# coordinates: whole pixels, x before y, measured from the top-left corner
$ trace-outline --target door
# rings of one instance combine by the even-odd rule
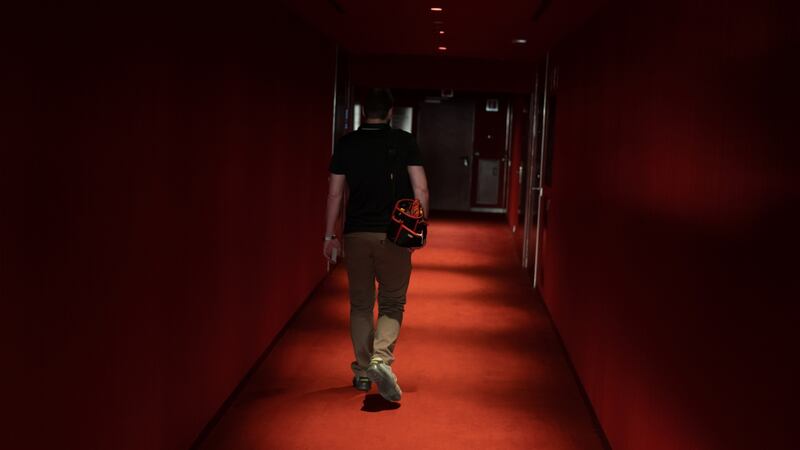
[[[524,217],[521,221],[523,228],[522,264],[528,271],[532,280],[534,276],[534,262],[537,246],[537,221],[540,195],[541,166],[540,162],[541,104],[542,69],[537,69],[534,82],[534,87],[529,100],[528,128],[529,128],[524,169],[525,176],[524,189],[524,195],[520,195],[524,202]]]
[[[536,178],[531,193],[534,200],[536,216],[534,222],[533,234],[535,238],[531,243],[533,247],[533,265],[529,267],[533,281],[533,286],[541,290],[543,286],[545,268],[543,261],[547,246],[547,221],[550,208],[551,190],[553,183],[552,171],[554,150],[556,107],[557,70],[553,69],[550,59],[549,54],[545,62],[541,95],[541,125],[538,142]]]
[[[476,100],[475,115],[474,140],[472,158],[473,163],[472,174],[471,211],[505,212],[505,206],[508,152],[509,136],[508,137],[510,115],[509,102],[507,98],[491,95],[479,95]]]
[[[474,115],[474,100],[466,97],[454,97],[449,99],[431,98],[421,103],[418,109],[417,130],[417,140],[423,155],[431,196],[431,210],[449,211],[470,211],[471,161]]]

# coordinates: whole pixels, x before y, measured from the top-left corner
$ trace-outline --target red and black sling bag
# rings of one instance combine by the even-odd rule
[[[390,221],[387,231],[387,239],[399,246],[409,248],[420,248],[425,245],[427,236],[427,225],[423,209],[418,199],[403,198],[396,201],[390,217]],[[392,198],[396,199],[397,195],[396,191],[397,175],[401,166],[396,149],[393,130],[390,130],[390,143],[388,151],[389,162],[388,166],[390,172],[388,177],[392,186]]]
[[[392,213],[390,223],[387,232],[387,239],[402,247],[415,248],[419,248],[425,245],[427,234],[427,224],[424,217],[424,213],[419,201],[415,199],[400,199],[396,203]]]

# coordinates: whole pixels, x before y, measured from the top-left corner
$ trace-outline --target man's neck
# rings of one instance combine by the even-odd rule
[[[367,118],[364,123],[369,124],[384,124],[388,123],[388,120],[384,119],[381,119]]]

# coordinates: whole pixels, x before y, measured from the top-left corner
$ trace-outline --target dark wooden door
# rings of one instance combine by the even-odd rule
[[[475,111],[473,99],[456,97],[451,99],[442,99],[437,102],[424,102],[420,103],[416,126],[417,140],[423,155],[431,196],[431,210],[470,211],[470,176],[474,115]]]

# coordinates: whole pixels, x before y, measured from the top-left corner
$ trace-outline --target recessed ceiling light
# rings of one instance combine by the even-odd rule
[[[439,7],[432,7],[429,9],[433,12],[443,12],[443,8]]]
[[[438,45],[437,50],[442,51],[446,51],[447,49],[447,47],[443,46],[439,46]]]
[[[525,44],[527,43],[527,39],[519,38],[518,39],[514,39],[513,38],[512,43],[517,44]]]

